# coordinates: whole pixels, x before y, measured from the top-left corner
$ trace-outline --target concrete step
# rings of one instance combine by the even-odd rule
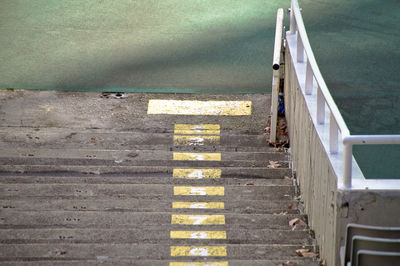
[[[108,243],[123,244],[131,243],[154,244],[171,244],[170,231],[168,228],[161,228],[150,230],[144,226],[143,228],[125,229],[70,229],[66,228],[62,229],[0,229],[0,244],[30,244],[49,243],[59,244],[74,243],[78,244],[85,243]],[[298,230],[294,231],[288,230],[270,230],[266,229],[250,230],[245,230],[235,226],[231,226],[226,231],[226,239],[174,239],[172,243],[182,245],[189,245],[234,244],[298,244],[309,245],[308,231],[304,230]],[[208,227],[213,231],[213,227]]]
[[[163,227],[170,226],[176,228],[193,228],[194,225],[177,224],[171,225],[171,218],[176,212],[123,212],[73,211],[28,211],[22,212],[9,209],[3,209],[0,219],[0,229],[23,228],[120,228],[129,229],[134,228],[138,225],[155,226],[159,226]],[[290,230],[288,223],[291,219],[297,218],[301,218],[300,215],[294,214],[241,214],[227,213],[220,215],[224,215],[225,223],[212,225],[217,230],[224,228],[228,228],[233,225],[239,226],[243,229],[275,229]],[[220,216],[216,217],[210,217],[210,219],[215,218],[223,223],[223,219]],[[208,215],[206,210],[201,214],[197,212],[192,215]],[[196,225],[199,229],[205,226],[202,225]]]
[[[180,178],[171,178],[172,174],[138,174],[116,175],[84,175],[62,174],[43,174],[29,175],[0,173],[0,183],[9,184],[36,184],[41,183],[46,184],[67,184],[69,183],[78,184],[82,183],[87,184],[174,184],[172,185],[181,184],[186,185],[190,184],[197,185],[231,185],[254,186],[258,185],[262,186],[285,185],[292,185],[294,180],[286,179],[270,179],[258,178],[248,179],[231,177],[226,175],[222,172],[221,178],[196,178],[192,179]],[[248,171],[252,171],[249,168]]]
[[[145,266],[166,266],[170,265],[170,262],[175,262],[179,261],[183,263],[178,266],[212,266],[214,262],[228,262],[220,259],[209,260],[199,259],[193,259],[187,258],[184,260],[180,259],[168,260],[139,260],[122,258],[118,259],[107,257],[103,257],[99,256],[98,259],[88,260],[50,260],[52,259],[40,260],[37,259],[29,261],[18,261],[17,264],[22,266],[35,264],[44,266],[51,265],[72,265],[77,266],[106,265],[114,265]],[[287,265],[304,266],[320,266],[319,262],[311,258],[305,258],[299,259],[289,258],[291,260],[285,259],[252,260],[254,259],[244,260],[229,260],[229,266],[278,266],[290,262],[294,264],[287,264]],[[16,262],[3,261],[1,265],[7,266],[16,265]],[[228,264],[214,264],[216,266],[222,265],[224,266]],[[199,263],[201,264],[191,264],[195,262]]]
[[[317,265],[312,259],[298,257],[295,250],[304,247],[312,249],[313,242],[306,227],[291,228],[288,222],[295,218],[303,219],[292,181],[284,176],[291,176],[287,153],[267,145],[263,131],[269,111],[268,104],[270,98],[263,95],[218,96],[212,95],[130,95],[123,99],[105,99],[93,94],[70,94],[54,95],[43,92],[39,94],[29,93],[19,102],[15,95],[2,105],[7,107],[0,131],[0,265],[132,265],[209,266],[216,261],[229,261],[230,266],[275,265],[289,261],[301,266]],[[147,115],[148,99],[165,98],[188,100],[253,100],[252,115],[239,116]],[[180,137],[174,131],[174,124],[218,124],[221,128],[220,132],[214,132],[209,138],[198,135]],[[178,169],[211,169],[218,174],[208,176],[205,172],[178,175]],[[202,238],[209,231],[226,231],[226,240],[223,232],[213,239]],[[183,158],[174,158],[174,153],[194,153],[193,157]],[[214,157],[209,162],[207,156],[201,153],[221,153],[221,159]],[[209,251],[209,256],[200,256]],[[174,236],[172,231],[180,231]],[[179,253],[171,255],[171,250]],[[205,231],[201,235],[197,231]]]
[[[185,195],[179,194],[174,195],[174,189],[179,186],[159,184],[84,184],[0,184],[0,199],[18,199],[42,197],[65,198],[116,198],[120,197],[133,199],[150,198],[154,197],[158,199],[162,198],[167,199],[185,197]],[[210,197],[211,196],[224,196],[229,198],[234,196],[235,200],[245,199],[250,200],[276,200],[289,199],[290,195],[294,194],[294,186],[286,185],[260,186],[236,186],[231,185],[227,186],[220,186],[221,190],[218,194],[211,194],[214,192],[205,192],[207,188],[213,188],[213,186],[192,186],[199,188],[204,188],[204,196]],[[187,196],[191,198],[201,198],[202,194],[196,191],[190,192],[192,185],[180,186],[181,187],[189,187]]]
[[[44,160],[51,162],[55,160],[62,162],[69,162],[77,164],[76,159],[87,165],[102,163],[122,165],[125,163],[137,164],[139,162],[149,162],[158,161],[161,163],[165,161],[171,163],[170,160],[181,161],[221,161],[225,162],[236,161],[285,161],[289,158],[286,153],[268,152],[215,152],[211,153],[187,152],[174,152],[162,150],[109,150],[61,149],[47,149],[25,150],[12,149],[4,151],[0,156],[0,162],[4,164],[24,164],[24,162],[40,162]]]
[[[50,245],[42,244],[0,244],[0,256],[4,261],[17,259],[22,260],[53,259],[66,260],[95,260],[99,258],[111,258],[116,257],[135,260],[141,260],[151,258],[155,260],[172,260],[176,258],[180,259],[179,256],[171,256],[171,250],[174,246],[155,244],[139,244],[134,242],[127,244],[54,244]],[[296,244],[277,245],[271,244],[230,244],[226,245],[216,245],[215,247],[223,248],[230,259],[237,260],[267,260],[277,259],[282,260],[299,259],[295,250],[304,247],[312,247]],[[226,256],[215,256],[209,255],[206,260],[218,259],[222,259]],[[203,246],[193,246],[187,245],[183,250],[198,249]],[[190,256],[201,260],[202,256]]]
[[[15,211],[55,211],[59,210],[72,211],[123,211],[152,212],[160,210],[170,211],[174,210],[178,213],[201,212],[205,208],[184,208],[180,209],[172,207],[172,202],[147,199],[105,199],[104,197],[92,199],[61,199],[57,197],[51,198],[51,200],[47,197],[30,197],[22,199],[0,199],[0,209],[11,209]],[[224,209],[207,209],[208,212],[213,213],[217,212],[220,213],[279,213],[283,212],[294,213],[298,213],[298,202],[294,200],[263,200],[232,199],[217,202],[224,202]],[[204,198],[203,200],[199,202],[204,202]],[[199,197],[197,199],[202,200]]]
[[[119,149],[133,149],[133,147],[138,147],[135,149],[147,149],[147,147],[154,149],[158,148],[164,150],[169,147],[185,146],[193,146],[196,148],[216,146],[220,148],[224,147],[234,149],[247,149],[253,151],[276,151],[277,149],[269,146],[263,133],[239,134],[233,131],[223,131],[219,134],[215,135],[186,135],[176,135],[172,133],[139,132],[135,131],[106,133],[100,132],[86,132],[74,131],[70,129],[59,130],[55,132],[51,129],[44,129],[37,132],[13,132],[0,132],[1,147],[8,147],[31,148],[60,149],[64,148],[69,149],[108,149],[112,150]],[[193,141],[188,142],[191,138],[198,138]],[[185,136],[186,141],[181,140]]]
[[[152,174],[150,175],[159,174],[168,174],[172,176],[174,166],[108,166],[100,165],[96,166],[90,165],[53,165],[4,165],[0,164],[0,173],[39,173],[44,175],[65,174],[65,173],[105,175],[110,174]],[[231,167],[218,167],[222,173],[222,177],[254,178],[281,179],[285,176],[291,176],[291,169],[287,168],[249,167],[239,167],[235,165]],[[185,164],[183,168],[200,168],[195,166],[192,162]],[[213,167],[208,165],[202,165],[206,168]]]

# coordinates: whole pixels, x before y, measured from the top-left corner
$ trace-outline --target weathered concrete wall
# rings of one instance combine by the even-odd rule
[[[301,190],[302,196],[309,219],[310,226],[314,230],[318,245],[320,246],[321,257],[330,262],[334,261],[335,253],[335,230],[336,226],[335,221],[335,196],[337,184],[336,177],[314,126],[301,91],[296,83],[290,84],[289,80],[296,80],[292,75],[292,78],[285,77],[285,99],[290,139],[293,168],[296,173]],[[292,64],[286,59],[287,69]],[[285,74],[294,74],[288,71]]]
[[[312,118],[305,98],[302,92],[291,59],[287,48],[285,67],[285,105],[289,131],[293,169],[297,176],[297,181],[300,187],[302,199],[305,205],[305,210],[308,215],[310,227],[314,230],[317,242],[320,248],[320,255],[322,259],[326,259],[328,265],[340,265],[340,246],[344,245],[345,229],[348,223],[388,226],[400,226],[400,191],[376,190],[369,189],[359,190],[345,190],[339,189],[337,176],[323,142]]]

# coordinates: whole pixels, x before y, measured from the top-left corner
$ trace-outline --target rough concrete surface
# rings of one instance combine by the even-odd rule
[[[303,220],[292,179],[286,151],[270,147],[265,139],[264,129],[268,116],[270,96],[264,95],[212,95],[130,94],[106,97],[100,93],[79,93],[47,91],[0,91],[0,260],[1,264],[42,265],[50,264],[81,265],[105,264],[116,265],[168,265],[173,262],[199,262],[206,266],[208,262],[227,262],[231,265],[278,265],[289,260],[300,266],[317,265],[316,259],[298,257],[296,250],[304,248],[315,251],[315,244],[306,226],[302,225],[294,230],[288,223],[294,219]],[[147,115],[147,104],[150,99],[243,100],[252,101],[252,116],[217,116]],[[174,124],[202,124],[220,124],[220,132],[214,132],[213,136],[220,136],[203,142],[174,142]],[[175,157],[174,153],[204,154],[195,160],[187,160],[182,157]],[[214,233],[220,237],[212,237]]]

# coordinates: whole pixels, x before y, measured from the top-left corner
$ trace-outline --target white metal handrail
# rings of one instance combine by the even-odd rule
[[[272,97],[271,112],[270,135],[270,142],[275,144],[276,140],[277,119],[278,113],[278,99],[280,79],[280,68],[282,48],[283,36],[283,19],[284,15],[282,7],[277,12],[275,39],[274,49],[273,62],[272,69],[273,67],[272,90]]]
[[[352,146],[356,144],[400,144],[400,135],[350,135],[350,132],[343,118],[334,101],[324,80],[317,64],[308,39],[301,13],[297,0],[292,0],[290,14],[290,31],[286,34],[296,36],[296,48],[297,54],[296,59],[297,63],[306,63],[305,88],[305,94],[310,96],[313,92],[313,82],[316,81],[317,107],[316,119],[318,124],[325,124],[325,106],[327,106],[330,114],[329,125],[329,153],[334,154],[338,153],[339,144],[338,135],[341,134],[341,143],[343,146],[343,186],[347,188],[351,188],[352,184],[351,180],[352,176]]]

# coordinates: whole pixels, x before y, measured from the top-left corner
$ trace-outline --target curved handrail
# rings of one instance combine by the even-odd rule
[[[316,119],[318,124],[324,124],[325,114],[325,103],[330,111],[329,132],[329,139],[330,153],[335,155],[338,151],[338,130],[341,134],[341,143],[343,150],[341,159],[343,166],[343,187],[347,188],[351,188],[352,184],[352,146],[359,144],[400,144],[400,135],[351,135],[349,130],[340,112],[335,103],[323,78],[315,59],[306,31],[298,2],[298,0],[291,0],[290,26],[290,30],[287,34],[287,36],[291,35],[295,43],[297,50],[296,56],[298,65],[299,63],[306,71],[304,94],[308,95],[312,94],[313,80],[315,78],[317,85],[317,115]],[[307,58],[306,66],[302,65],[304,62],[304,52]]]
[[[292,4],[291,13],[292,11],[296,21],[297,31],[300,36],[301,41],[308,60],[315,78],[325,99],[326,103],[328,107],[331,111],[334,117],[342,135],[344,137],[350,134],[349,130],[331,95],[324,80],[317,64],[309,41],[304,24],[298,2],[297,0],[292,0]],[[295,34],[293,27],[295,25],[291,24],[290,34]]]

